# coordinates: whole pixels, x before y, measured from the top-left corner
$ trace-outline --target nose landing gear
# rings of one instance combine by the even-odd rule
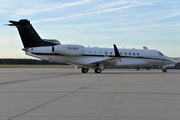
[[[162,70],[165,74],[167,71],[167,69],[162,69]]]
[[[162,72],[167,73],[167,68],[166,67],[168,66],[164,65],[162,67]]]

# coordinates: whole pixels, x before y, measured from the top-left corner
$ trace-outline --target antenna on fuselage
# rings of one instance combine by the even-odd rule
[[[143,46],[143,49],[147,50],[149,49],[145,46]]]

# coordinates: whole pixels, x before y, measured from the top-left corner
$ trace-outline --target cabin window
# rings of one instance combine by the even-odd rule
[[[96,54],[96,51],[93,52]]]
[[[136,54],[139,56],[139,53]]]
[[[121,55],[122,55],[121,51],[120,54]]]
[[[88,52],[91,54],[91,51]]]
[[[102,54],[102,52],[98,52],[101,54]]]
[[[131,53],[128,54],[131,55]]]
[[[132,54],[135,55],[135,53]]]
[[[108,52],[105,52],[105,54],[108,54]]]
[[[127,55],[127,53],[124,54]]]
[[[112,52],[109,53],[112,55]]]

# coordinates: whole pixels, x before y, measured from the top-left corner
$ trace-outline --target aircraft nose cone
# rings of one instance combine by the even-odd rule
[[[174,60],[175,65],[176,63],[178,62]]]
[[[171,60],[175,65],[177,62],[177,61],[173,59]]]

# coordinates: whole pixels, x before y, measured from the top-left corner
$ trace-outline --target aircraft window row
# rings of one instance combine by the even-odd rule
[[[134,55],[132,56],[138,55],[139,57],[139,53],[126,53],[126,52],[123,54],[128,55]],[[110,55],[114,54],[112,53],[114,52],[109,52]],[[96,50],[95,52],[94,50],[94,54],[97,54]],[[120,51],[120,55],[123,55],[122,51],[121,53]],[[163,54],[159,52],[160,55],[163,56]],[[92,52],[93,51],[89,51],[90,55]],[[108,52],[105,52],[106,55],[108,55]],[[99,54],[102,54],[102,52],[99,52]]]
[[[97,51],[94,51],[94,55],[95,54],[97,54]],[[89,51],[90,54],[93,53],[92,51]],[[102,52],[99,52],[99,54],[102,54]],[[107,52],[106,54],[108,54]]]
[[[125,55],[129,55],[127,54],[131,55],[135,55],[133,56],[137,55],[134,53],[125,53]],[[139,55],[139,53],[137,53],[138,57]],[[121,55],[123,54],[121,53],[120,53]]]

